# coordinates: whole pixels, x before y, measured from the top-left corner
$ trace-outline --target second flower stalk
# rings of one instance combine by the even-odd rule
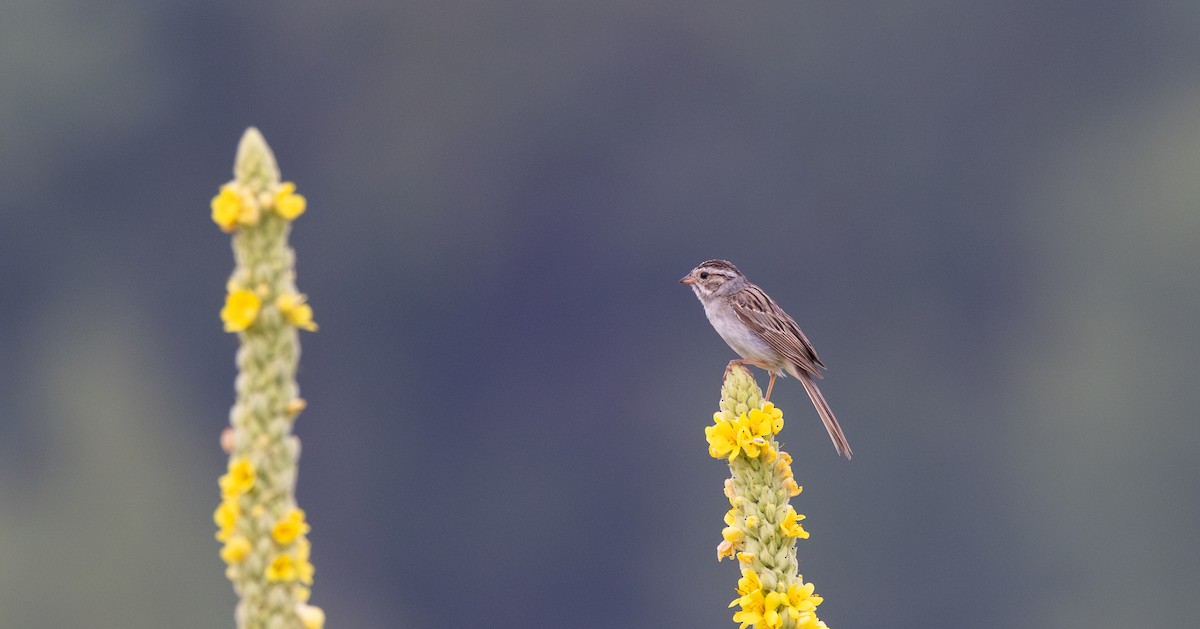
[[[238,629],[320,629],[324,624],[324,611],[309,603],[314,570],[310,559],[309,526],[304,512],[296,505],[295,490],[300,444],[292,430],[295,419],[305,406],[295,380],[300,350],[298,330],[316,331],[312,310],[295,285],[295,255],[287,241],[292,221],[305,211],[306,201],[290,182],[281,182],[274,156],[257,130],[249,129],[239,144],[233,180],[223,185],[211,202],[212,219],[221,230],[231,234],[236,265],[227,285],[227,295],[220,316],[227,332],[238,333],[236,400],[220,442],[230,458],[226,474],[220,478],[221,501],[214,514],[218,540],[224,543],[219,555],[227,564],[226,574],[240,598],[235,613]]]

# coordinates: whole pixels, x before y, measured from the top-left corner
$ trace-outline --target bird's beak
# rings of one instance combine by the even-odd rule
[[[696,284],[695,278],[690,275],[684,277],[678,282],[681,284],[688,285],[692,285]]]

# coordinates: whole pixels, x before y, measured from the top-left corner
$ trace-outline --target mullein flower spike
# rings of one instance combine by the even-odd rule
[[[815,613],[822,600],[797,571],[796,540],[810,537],[799,522],[805,518],[789,504],[790,497],[798,495],[802,489],[794,480],[790,456],[781,450],[775,436],[783,429],[783,412],[770,403],[763,401],[761,390],[746,368],[737,367],[730,370],[723,384],[719,411],[713,414],[713,424],[705,428],[711,457],[728,460],[732,478],[725,481],[725,494],[730,503],[717,549],[717,558],[736,557],[742,574],[736,589],[738,595],[729,606],[740,606],[732,618],[743,629],[828,629]]]
[[[250,127],[239,142],[233,180],[223,185],[211,203],[212,219],[222,231],[232,234],[236,267],[228,281],[225,303],[219,314],[226,331],[238,334],[236,402],[230,413],[230,426],[222,433],[222,446],[230,455],[228,469],[219,482],[221,501],[213,516],[227,575],[240,599],[235,614],[238,629],[322,629],[326,617],[322,609],[308,604],[314,569],[309,559],[308,525],[305,512],[297,507],[294,493],[300,444],[292,432],[293,419],[305,408],[295,378],[300,349],[297,330],[316,331],[311,308],[295,287],[294,254],[287,241],[291,221],[303,214],[307,203],[290,182],[281,182],[276,160],[259,131]]]

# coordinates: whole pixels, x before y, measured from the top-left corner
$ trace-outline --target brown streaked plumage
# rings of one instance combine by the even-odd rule
[[[723,260],[710,260],[700,264],[679,282],[690,286],[704,306],[707,316],[716,331],[741,358],[730,362],[726,370],[740,364],[754,365],[767,370],[771,375],[765,399],[769,400],[776,377],[787,374],[797,378],[805,388],[838,452],[849,459],[852,453],[847,440],[831,409],[816,384],[825,366],[817,355],[810,342],[793,319],[760,288],[752,283],[730,262]]]

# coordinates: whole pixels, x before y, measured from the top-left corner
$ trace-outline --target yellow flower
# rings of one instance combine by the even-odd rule
[[[809,533],[805,531],[799,521],[805,519],[805,516],[797,513],[791,505],[788,505],[783,520],[779,525],[784,534],[790,537],[805,539],[809,538]]]
[[[740,604],[741,609],[733,615],[732,621],[740,623],[740,629],[744,629],[749,626],[756,625],[762,621],[765,610],[765,601],[761,589],[756,589],[749,593],[744,595],[730,604],[730,608],[735,604]]]
[[[745,424],[753,437],[768,437],[773,434],[773,415],[759,409],[751,409],[750,411],[739,418],[739,422]]]
[[[823,602],[822,597],[814,594],[814,585],[811,583],[802,584],[798,583],[794,583],[788,587],[787,593],[787,605],[800,611],[812,611]]]
[[[306,208],[306,199],[301,195],[295,193],[295,184],[291,182],[284,182],[275,196],[274,201],[274,211],[283,218],[290,221],[293,220],[305,212]]]
[[[244,331],[252,325],[258,316],[261,306],[261,300],[254,292],[244,289],[236,289],[227,294],[225,304],[220,313],[226,332],[233,332]]]
[[[237,536],[229,539],[220,552],[221,557],[227,564],[232,565],[240,564],[244,560],[251,550],[251,544],[245,537]]]
[[[296,567],[298,578],[301,582],[310,585],[313,583],[313,577],[315,572],[315,568],[311,562],[306,560],[297,563]]]
[[[275,557],[266,569],[265,574],[269,581],[278,582],[294,581],[297,577],[297,571],[295,562],[291,555],[283,554]]]
[[[764,597],[763,610],[763,619],[760,626],[769,629],[780,629],[783,624],[783,617],[780,613],[779,609],[784,601],[784,596],[777,592],[771,591]]]
[[[752,409],[747,413],[743,413],[733,421],[725,421],[723,412],[714,413],[714,424],[705,428],[706,438],[709,444],[709,454],[715,458],[726,458],[733,462],[742,452],[747,457],[753,459],[765,453],[768,462],[774,460],[776,453],[769,440],[772,434],[772,423],[774,416],[759,409]]]
[[[227,473],[219,479],[223,497],[227,498],[244,494],[253,487],[256,479],[256,473],[254,467],[247,458],[243,457],[230,461]]]
[[[323,629],[326,619],[325,614],[321,608],[303,603],[297,603],[295,607],[296,613],[299,618],[304,629]]]
[[[297,542],[296,553],[296,571],[299,580],[308,585],[312,585],[315,568],[309,560],[311,548],[311,543],[306,539],[302,538]]]
[[[292,543],[301,534],[306,533],[310,530],[309,526],[305,521],[305,514],[303,510],[297,508],[293,508],[277,521],[272,528],[272,536],[276,543],[286,546]]]
[[[754,435],[749,426],[743,421],[747,417],[743,415],[739,418],[736,435],[736,442],[738,447],[745,452],[746,457],[753,459],[758,457],[760,453],[760,447],[762,444],[762,440]],[[731,461],[736,454],[730,457]]]
[[[757,574],[752,570],[747,570],[739,579],[736,590],[740,595],[744,596],[761,589],[761,583]]]
[[[213,518],[214,522],[220,529],[216,534],[217,541],[228,541],[232,536],[234,527],[237,520],[240,515],[240,507],[235,497],[229,497],[222,501],[214,512]]]
[[[746,570],[739,579],[736,590],[740,597],[734,599],[727,607],[732,607],[736,605],[741,605],[744,611],[756,607],[757,604],[761,602],[761,583],[756,573],[752,570]],[[735,622],[738,618],[735,614]]]
[[[234,231],[238,225],[257,225],[260,217],[260,210],[256,203],[242,195],[233,184],[225,184],[210,203],[213,221],[226,233]]]
[[[788,453],[780,451],[780,456],[775,463],[775,473],[786,480],[794,477],[790,464],[792,460],[791,456]]]
[[[780,459],[775,461],[775,473],[780,475],[783,478],[792,478],[792,455],[786,453],[780,449],[779,458]]]
[[[775,461],[777,457],[777,452],[771,442],[767,442],[762,445],[762,457],[765,462],[769,463]]]
[[[240,214],[241,216],[243,203],[239,194],[229,184],[222,186],[218,195],[214,196],[210,204],[212,220],[226,233],[232,232],[236,228]]]
[[[718,544],[717,551],[717,559],[720,561],[727,557],[733,556],[735,552],[743,546],[745,538],[745,530],[731,525],[726,527],[722,531],[723,541]]]
[[[793,625],[805,629],[817,629],[825,624],[817,619],[815,609],[824,600],[820,597],[814,594],[812,584],[804,584],[794,583],[789,586],[785,596],[785,613],[791,618]]]
[[[794,478],[789,477],[784,480],[783,485],[789,496],[793,497],[800,494],[803,488],[797,484]]]
[[[740,453],[740,447],[737,438],[737,431],[732,423],[721,420],[712,426],[705,427],[705,434],[709,444],[709,454],[714,458],[727,458],[732,461]]]
[[[313,310],[306,302],[306,296],[302,294],[285,293],[280,295],[276,300],[277,307],[291,324],[298,328],[313,332],[317,331],[318,326],[313,320]]]
[[[767,401],[762,408],[761,411],[766,417],[770,424],[772,433],[777,434],[782,430],[783,424],[783,414],[782,410],[775,407],[773,403]]]

